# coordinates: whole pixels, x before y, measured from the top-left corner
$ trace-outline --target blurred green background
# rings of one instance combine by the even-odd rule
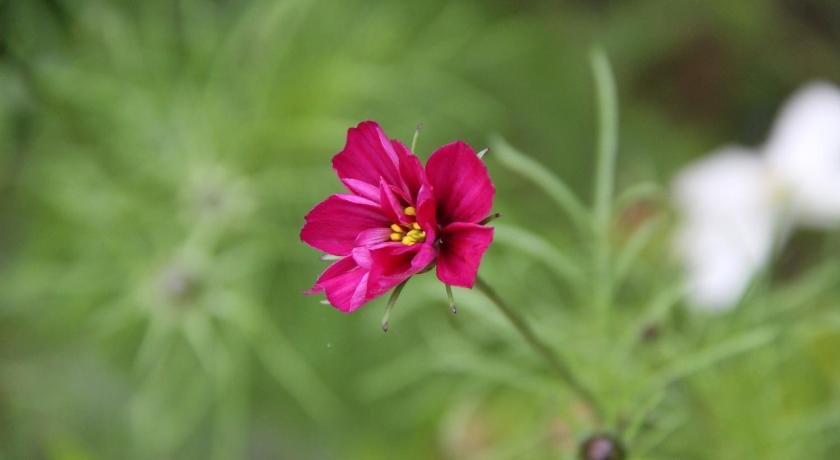
[[[738,310],[714,318],[693,313],[681,302],[667,242],[672,218],[664,193],[674,172],[690,160],[726,142],[760,143],[784,97],[810,78],[840,79],[840,6],[833,0],[732,1],[604,0],[541,1],[179,0],[116,1],[0,0],[0,459],[208,459],[575,459],[578,441],[595,431],[620,433],[633,459],[835,459],[840,448],[840,282],[838,233],[798,235]],[[343,145],[346,129],[367,118],[379,121],[389,135],[408,142],[418,122],[424,125],[417,150],[422,159],[443,143],[460,138],[481,149],[497,134],[557,175],[589,203],[598,126],[588,54],[595,42],[604,46],[615,70],[620,101],[621,132],[617,187],[620,193],[647,184],[654,194],[626,193],[611,236],[621,270],[608,325],[594,318],[591,303],[598,286],[569,282],[569,266],[586,280],[591,236],[580,233],[535,184],[491,152],[485,157],[498,188],[499,233],[481,272],[568,359],[609,408],[607,420],[596,421],[477,293],[456,289],[460,312],[450,316],[443,289],[429,274],[415,278],[403,293],[386,336],[379,328],[383,298],[348,316],[303,295],[325,265],[297,236],[305,214],[316,202],[341,189],[328,161]]]

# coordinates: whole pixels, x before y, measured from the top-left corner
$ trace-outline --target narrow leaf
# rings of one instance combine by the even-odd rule
[[[495,136],[490,140],[495,153],[494,157],[498,159],[503,166],[531,181],[545,192],[547,196],[553,199],[558,205],[580,229],[588,231],[589,227],[589,214],[581,202],[564,182],[541,164],[518,151],[509,144],[500,136]]]

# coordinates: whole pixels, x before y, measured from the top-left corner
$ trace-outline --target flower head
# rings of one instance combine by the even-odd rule
[[[601,433],[590,436],[580,445],[579,458],[583,460],[623,460],[626,455],[625,450],[620,440],[608,433]]]
[[[742,296],[753,276],[770,259],[778,211],[772,204],[772,185],[761,157],[748,150],[737,147],[724,147],[686,168],[678,177],[674,185],[674,196],[681,218],[675,242],[677,252],[685,268],[687,297],[690,303],[707,310],[717,311],[729,308]]]
[[[758,152],[742,147],[726,147],[691,165],[679,174],[674,184],[675,199],[682,218],[676,241],[677,252],[686,267],[687,292],[690,303],[707,310],[725,310],[736,304],[746,290],[753,277],[770,259],[774,242],[782,241],[796,226],[826,228],[840,224],[840,89],[830,83],[810,83],[795,93],[780,111],[766,144]]]
[[[388,138],[376,122],[366,121],[349,130],[345,147],[333,159],[333,166],[349,193],[332,195],[314,207],[307,215],[300,236],[305,243],[339,259],[321,274],[308,294],[324,292],[331,305],[344,312],[352,312],[368,301],[383,294],[416,274],[436,266],[437,277],[445,284],[469,288],[473,286],[481,258],[493,239],[493,229],[480,223],[491,211],[495,190],[484,163],[466,143],[455,142],[442,147],[433,153],[424,168],[419,159],[402,143]]]

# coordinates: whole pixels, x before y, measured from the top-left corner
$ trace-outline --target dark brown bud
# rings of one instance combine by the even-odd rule
[[[165,268],[161,275],[160,282],[160,288],[165,299],[170,303],[174,305],[185,305],[194,301],[199,295],[201,290],[201,286],[198,278],[190,271],[180,264],[174,264]]]
[[[624,448],[620,440],[610,434],[604,433],[599,433],[591,436],[584,441],[581,445],[578,457],[582,460],[624,460],[626,457]]]
[[[661,333],[660,327],[656,324],[651,323],[646,325],[643,329],[641,335],[641,341],[645,343],[651,343],[656,341],[659,337]]]

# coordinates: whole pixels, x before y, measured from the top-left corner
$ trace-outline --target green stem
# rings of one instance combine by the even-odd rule
[[[591,391],[581,383],[564,360],[551,348],[537,336],[525,319],[503,300],[495,290],[480,277],[477,277],[475,286],[495,305],[510,322],[531,348],[544,358],[552,369],[568,387],[587,403],[600,420],[603,415],[603,409]]]
[[[382,328],[384,332],[388,332],[389,326],[389,319],[395,305],[399,297],[402,290],[407,283],[410,278],[402,282],[394,288],[388,301],[386,305],[385,312],[382,321]]]
[[[418,124],[413,135],[411,143],[411,152],[415,154],[416,154],[416,146],[419,136],[420,132],[422,128],[422,124]]]
[[[591,53],[591,65],[595,80],[599,132],[597,148],[596,180],[594,194],[594,232],[596,236],[594,255],[596,302],[603,311],[610,307],[613,289],[610,268],[610,245],[609,237],[613,204],[613,195],[618,133],[618,113],[615,81],[611,67],[605,52],[597,47]]]
[[[598,118],[599,132],[597,148],[597,162],[595,192],[595,216],[597,223],[603,225],[609,221],[611,213],[615,168],[617,153],[618,122],[617,117],[617,101],[615,83],[611,67],[604,50],[597,48],[592,52],[591,63],[596,85],[596,96],[598,108]]]
[[[452,314],[457,314],[457,309],[452,291],[451,287],[449,284],[445,284],[445,288],[449,303],[450,310]]]

